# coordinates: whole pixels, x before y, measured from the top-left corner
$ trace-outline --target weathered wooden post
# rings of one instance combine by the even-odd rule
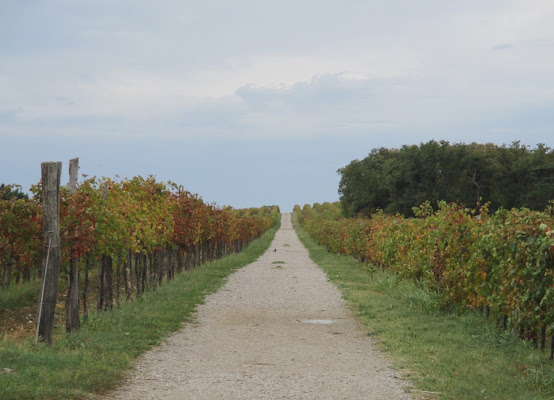
[[[69,193],[71,194],[75,192],[77,184],[78,178],[79,162],[79,158],[74,158],[69,161],[69,180],[68,185]]]
[[[59,220],[60,210],[60,182],[62,162],[45,162],[41,164],[43,192],[43,267],[42,269],[43,283],[39,299],[39,306],[37,320],[37,330],[36,341],[40,335],[44,342],[51,345],[53,337],[53,330],[56,302],[57,298],[61,256],[60,245]]]
[[[131,299],[132,281],[132,250],[128,248],[127,253],[127,259],[125,265],[124,275],[125,279],[125,286],[126,300],[128,303]]]
[[[66,332],[69,333],[74,330],[80,329],[80,321],[79,314],[80,310],[79,299],[79,276],[78,261],[73,254],[70,254],[68,284],[68,294],[66,298],[65,308],[66,310]],[[76,189],[78,176],[79,162],[79,158],[74,158],[69,161],[69,178],[68,189],[70,195],[74,193]]]
[[[99,292],[97,305],[98,311],[109,310],[113,309],[113,262],[111,256],[106,254],[103,254],[100,259],[99,284]],[[102,185],[102,194],[104,201],[107,201],[108,191],[108,183],[104,182]]]

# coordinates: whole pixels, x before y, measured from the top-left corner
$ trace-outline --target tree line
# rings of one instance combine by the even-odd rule
[[[472,206],[488,203],[491,211],[501,208],[524,207],[542,211],[554,197],[554,150],[540,143],[534,149],[515,141],[510,145],[450,143],[446,141],[431,141],[417,145],[405,145],[398,149],[379,148],[371,150],[368,156],[361,160],[355,160],[337,171],[341,176],[339,187],[340,200],[346,216],[369,215],[381,209],[388,214],[399,213],[409,217],[413,216],[412,207],[428,201],[435,207],[439,200]]]

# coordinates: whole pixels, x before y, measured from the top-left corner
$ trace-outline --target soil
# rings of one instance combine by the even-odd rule
[[[121,387],[103,398],[124,400],[149,399],[408,399],[413,398],[403,389],[409,386],[390,365],[389,361],[376,347],[374,341],[363,332],[335,286],[328,281],[326,276],[311,260],[292,227],[290,214],[283,214],[282,224],[270,248],[256,261],[231,275],[219,291],[207,297],[205,303],[198,307],[194,322],[189,323],[159,346],[140,357],[133,372]]]

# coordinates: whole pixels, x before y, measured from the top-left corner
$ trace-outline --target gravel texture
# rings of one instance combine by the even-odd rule
[[[383,354],[376,349],[372,340],[363,333],[334,285],[328,282],[326,276],[311,260],[292,227],[290,214],[283,214],[281,226],[269,250],[256,261],[231,275],[225,285],[216,293],[208,296],[205,303],[198,307],[195,321],[170,337],[160,346],[148,352],[137,361],[136,369],[121,387],[105,398],[133,400],[148,399],[411,399],[403,389],[408,383],[398,377]]]

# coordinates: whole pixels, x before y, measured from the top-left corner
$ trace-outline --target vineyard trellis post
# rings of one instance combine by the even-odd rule
[[[97,307],[98,311],[111,310],[113,307],[113,261],[111,255],[103,254],[100,258],[99,274],[98,281],[99,283]],[[108,198],[108,182],[104,182],[101,186],[102,196],[105,203]]]
[[[78,261],[73,254],[70,254],[68,284],[68,294],[66,298],[66,332],[69,333],[80,328],[80,319],[79,314],[80,310],[79,297],[79,274]],[[68,189],[70,195],[74,193],[76,189],[78,176],[79,162],[79,158],[74,158],[69,161],[69,178]]]
[[[41,164],[43,195],[43,266],[42,271],[43,283],[39,299],[39,306],[37,320],[37,339],[40,336],[44,342],[51,345],[53,337],[53,329],[57,296],[61,257],[59,225],[60,209],[60,182],[62,162],[45,162]]]

